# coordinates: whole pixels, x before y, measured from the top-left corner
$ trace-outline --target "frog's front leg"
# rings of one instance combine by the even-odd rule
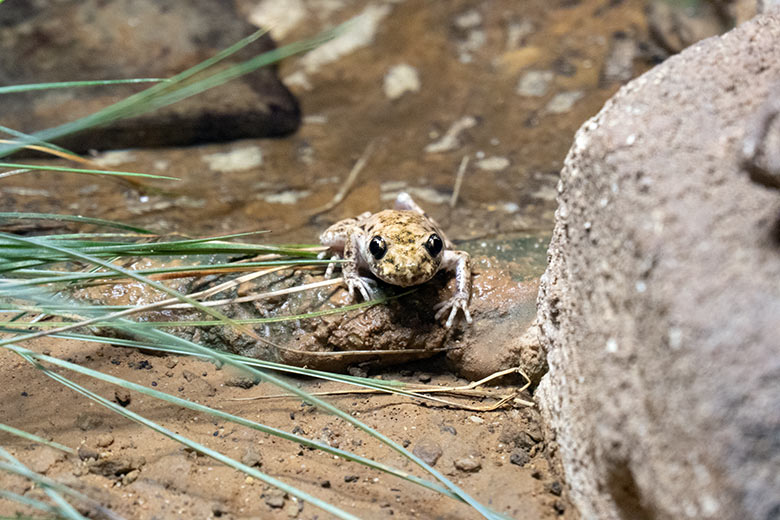
[[[348,288],[350,297],[354,298],[355,289],[358,290],[365,301],[371,300],[372,298],[376,282],[371,278],[360,276],[359,269],[362,260],[361,253],[360,244],[366,240],[365,232],[360,227],[354,227],[349,230],[345,241],[343,257],[345,262],[342,266],[342,274],[344,281]]]
[[[336,265],[333,261],[343,257],[350,231],[360,226],[364,220],[370,216],[370,212],[366,212],[355,218],[350,218],[339,221],[328,227],[325,231],[320,234],[320,243],[329,249],[317,255],[319,259],[327,258],[329,254],[332,262],[328,264],[325,275],[326,278],[330,278]]]
[[[468,305],[471,294],[471,273],[470,258],[469,254],[463,251],[458,251],[448,250],[443,253],[441,268],[447,269],[455,272],[456,284],[456,289],[454,295],[448,300],[437,304],[433,309],[438,311],[435,316],[437,320],[450,310],[445,326],[449,328],[451,327],[457,314],[458,309],[462,310],[467,323],[472,324],[472,318],[468,309]]]

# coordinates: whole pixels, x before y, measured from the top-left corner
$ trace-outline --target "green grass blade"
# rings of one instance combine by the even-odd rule
[[[156,83],[167,81],[165,78],[136,78],[134,79],[104,80],[76,81],[56,82],[30,84],[10,85],[0,87],[0,95],[4,94],[53,89],[82,87],[99,86],[106,86],[127,84]]]
[[[74,455],[76,452],[71,448],[56,442],[48,440],[42,437],[29,433],[6,424],[0,423],[0,430],[37,443],[43,444],[48,446]]]
[[[0,162],[0,168],[17,168],[33,170],[79,173],[113,176],[134,177],[168,180],[174,180],[178,181],[182,179],[174,177],[132,172],[100,170],[63,167],[51,165],[38,165],[18,163],[12,163]]]
[[[219,320],[223,324],[227,324],[241,329],[241,326],[223,314],[211,308],[204,306],[195,300],[182,294],[177,291],[162,284],[141,276],[130,270],[122,268],[108,262],[105,262],[97,258],[68,249],[52,245],[36,239],[19,237],[6,233],[0,233],[0,238],[3,238],[20,243],[39,247],[58,252],[70,257],[78,259],[104,268],[113,271],[122,273],[129,277],[156,289],[191,305],[205,313]],[[1,284],[0,289],[4,289]]]
[[[96,218],[85,217],[74,215],[69,215],[45,213],[5,212],[0,212],[0,220],[49,220],[67,222],[74,222],[82,224],[96,225],[106,227],[125,230],[143,234],[156,234],[155,232],[142,228],[114,221]]]

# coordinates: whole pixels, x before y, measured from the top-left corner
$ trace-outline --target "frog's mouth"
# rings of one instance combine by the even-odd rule
[[[393,265],[392,272],[387,272],[391,270],[378,268],[372,269],[372,273],[379,279],[386,283],[397,286],[404,287],[408,287],[418,285],[428,281],[436,274],[436,269],[420,269],[421,266],[417,265],[402,266],[408,268],[399,268],[399,266]]]

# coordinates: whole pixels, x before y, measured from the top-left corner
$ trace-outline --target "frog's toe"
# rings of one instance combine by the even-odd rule
[[[442,318],[447,312],[449,309],[449,314],[445,323],[445,328],[451,328],[457,315],[459,309],[463,311],[467,323],[472,324],[472,318],[468,309],[467,301],[459,298],[454,298],[443,302],[442,302],[434,306],[434,310],[437,310],[434,318],[438,319]]]
[[[372,299],[374,290],[373,284],[373,280],[363,277],[359,277],[355,278],[345,279],[349,291],[350,297],[354,299],[356,289],[360,294],[365,302]]]
[[[335,260],[337,260],[340,258],[338,255],[334,255],[330,257],[331,263],[328,264],[326,270],[325,274],[325,278],[327,279],[331,278],[333,273],[336,266]],[[325,258],[322,256],[318,256],[318,258]]]

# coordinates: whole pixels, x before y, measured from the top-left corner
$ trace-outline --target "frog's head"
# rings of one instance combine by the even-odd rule
[[[367,230],[365,241],[362,245],[363,257],[372,273],[378,278],[390,284],[405,287],[421,284],[431,279],[436,273],[441,265],[444,249],[444,241],[437,230],[426,217],[412,211],[396,211],[388,210],[377,215],[377,222]]]

